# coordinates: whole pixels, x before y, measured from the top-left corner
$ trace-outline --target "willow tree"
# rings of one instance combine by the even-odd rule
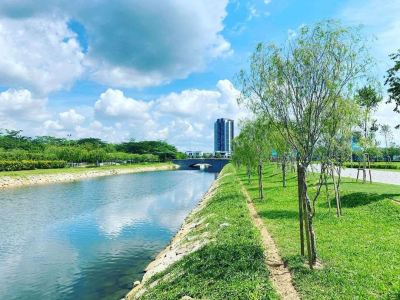
[[[241,132],[234,142],[234,161],[241,159],[247,163],[248,177],[250,171],[249,167],[256,166],[257,170],[259,197],[260,199],[264,199],[263,177],[263,166],[266,160],[270,157],[271,147],[268,136],[269,123],[266,119],[261,117],[254,120],[246,120],[241,125]]]
[[[286,187],[286,183],[287,165],[290,160],[291,160],[293,152],[292,149],[287,141],[280,133],[276,128],[277,127],[270,126],[268,136],[269,137],[272,148],[276,151],[277,157],[281,165],[282,177],[282,183],[283,187]]]
[[[251,139],[244,133],[246,132],[241,131],[240,134],[233,139],[232,146],[233,152],[232,156],[232,160],[236,165],[238,167],[244,165],[246,169],[246,173],[249,185],[251,183],[251,179],[252,171],[256,166],[256,164],[254,152],[254,148]]]
[[[304,26],[282,46],[259,44],[250,59],[250,68],[246,71],[242,71],[239,76],[242,86],[241,100],[248,104],[255,112],[267,116],[297,153],[298,167],[298,186],[300,238],[302,254],[304,254],[304,240],[303,231],[305,233],[309,264],[311,269],[317,262],[316,240],[313,223],[313,212],[308,191],[307,179],[307,172],[312,160],[317,144],[321,137],[325,122],[330,119],[337,106],[337,102],[339,98],[347,99],[358,79],[365,74],[370,63],[362,37],[357,28],[342,27],[337,21],[326,21],[318,23],[312,27]]]
[[[315,213],[315,203],[323,184],[326,186],[327,192],[327,197],[329,197],[327,178],[329,175],[332,179],[336,203],[336,212],[338,217],[342,215],[340,190],[341,180],[341,172],[343,167],[343,163],[351,156],[352,150],[352,144],[351,142],[353,133],[352,129],[359,124],[360,118],[360,110],[358,105],[352,100],[339,98],[336,102],[336,106],[329,119],[324,122],[322,130],[321,138],[318,142],[318,151],[317,156],[320,158],[321,168],[318,185],[317,186],[317,191],[313,198],[313,210]],[[328,199],[329,208],[331,207],[330,200]]]

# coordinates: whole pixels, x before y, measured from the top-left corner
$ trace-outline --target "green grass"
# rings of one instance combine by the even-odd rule
[[[15,177],[24,177],[34,175],[56,174],[75,173],[81,173],[89,171],[96,171],[116,169],[134,169],[144,167],[171,165],[168,161],[167,163],[142,163],[136,164],[118,165],[114,165],[95,167],[96,166],[88,167],[80,167],[52,169],[38,169],[32,170],[12,171],[8,171],[0,172],[0,177],[6,176]]]
[[[294,275],[294,284],[304,299],[400,299],[400,205],[394,203],[391,198],[400,199],[400,186],[381,184],[367,184],[357,183],[353,180],[345,178],[342,188],[343,216],[337,219],[334,208],[329,212],[326,202],[326,195],[322,192],[317,205],[317,211],[314,220],[317,243],[318,256],[325,267],[321,270],[310,270],[305,266],[303,258],[299,254],[298,212],[296,179],[293,172],[288,174],[288,187],[284,189],[281,182],[281,174],[273,175],[273,166],[265,168],[265,187],[266,200],[262,201],[258,200],[257,183],[256,178],[249,186],[244,170],[239,170],[239,175],[254,200],[257,210],[268,228],[279,248],[281,255],[288,265]],[[315,187],[311,187],[316,181],[316,175],[310,175],[310,186],[309,190],[311,194],[315,191]]]
[[[268,271],[265,265],[263,253],[259,232],[252,224],[243,194],[241,192],[234,169],[231,165],[227,165],[222,172],[223,178],[219,180],[220,185],[215,194],[204,208],[190,218],[195,219],[206,218],[207,226],[200,226],[191,233],[195,238],[207,231],[212,241],[199,250],[188,255],[165,271],[153,277],[147,284],[157,279],[161,279],[159,283],[139,299],[160,299],[164,300],[173,299],[179,299],[186,295],[198,299],[278,299],[268,280]],[[228,226],[219,226],[224,223],[228,223]]]

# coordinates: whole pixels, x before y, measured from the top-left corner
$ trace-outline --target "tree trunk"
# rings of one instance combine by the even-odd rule
[[[316,247],[316,242],[315,235],[313,227],[313,216],[310,198],[309,198],[307,190],[306,173],[306,167],[300,165],[300,171],[299,173],[300,177],[300,181],[302,188],[303,215],[305,225],[306,233],[306,238],[308,255],[309,265],[311,270],[316,263],[317,256]]]
[[[262,165],[261,162],[258,166],[258,171],[259,187],[259,197],[260,199],[264,199],[263,190],[263,185],[262,176],[263,178],[262,169]]]
[[[300,252],[303,257],[305,253],[304,250],[304,232],[303,213],[303,204],[302,197],[303,193],[302,190],[302,186],[300,178],[301,178],[299,163],[297,163],[297,171],[298,191],[298,197],[299,217],[299,224],[300,244]]]
[[[286,187],[286,161],[284,158],[282,161],[282,181],[283,187]]]
[[[339,217],[341,216],[340,199],[338,188],[338,185],[335,178],[335,173],[334,166],[332,166],[331,172],[333,183],[335,193],[336,207],[337,213],[337,217]]]

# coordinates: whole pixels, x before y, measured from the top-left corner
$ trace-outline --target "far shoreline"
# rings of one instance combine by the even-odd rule
[[[104,176],[108,176],[133,173],[156,171],[173,170],[177,169],[177,166],[171,163],[152,163],[148,164],[134,164],[130,165],[108,166],[88,168],[74,168],[29,170],[25,171],[5,172],[0,172],[0,190],[19,187],[69,182],[91,178]]]

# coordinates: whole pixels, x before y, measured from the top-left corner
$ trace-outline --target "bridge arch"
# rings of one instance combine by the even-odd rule
[[[192,158],[194,159],[179,159],[173,160],[173,163],[179,166],[179,169],[183,170],[187,170],[200,169],[202,165],[203,166],[205,171],[217,173],[221,171],[224,166],[229,163],[229,159],[213,159],[215,158],[204,159],[200,158],[196,159]]]

